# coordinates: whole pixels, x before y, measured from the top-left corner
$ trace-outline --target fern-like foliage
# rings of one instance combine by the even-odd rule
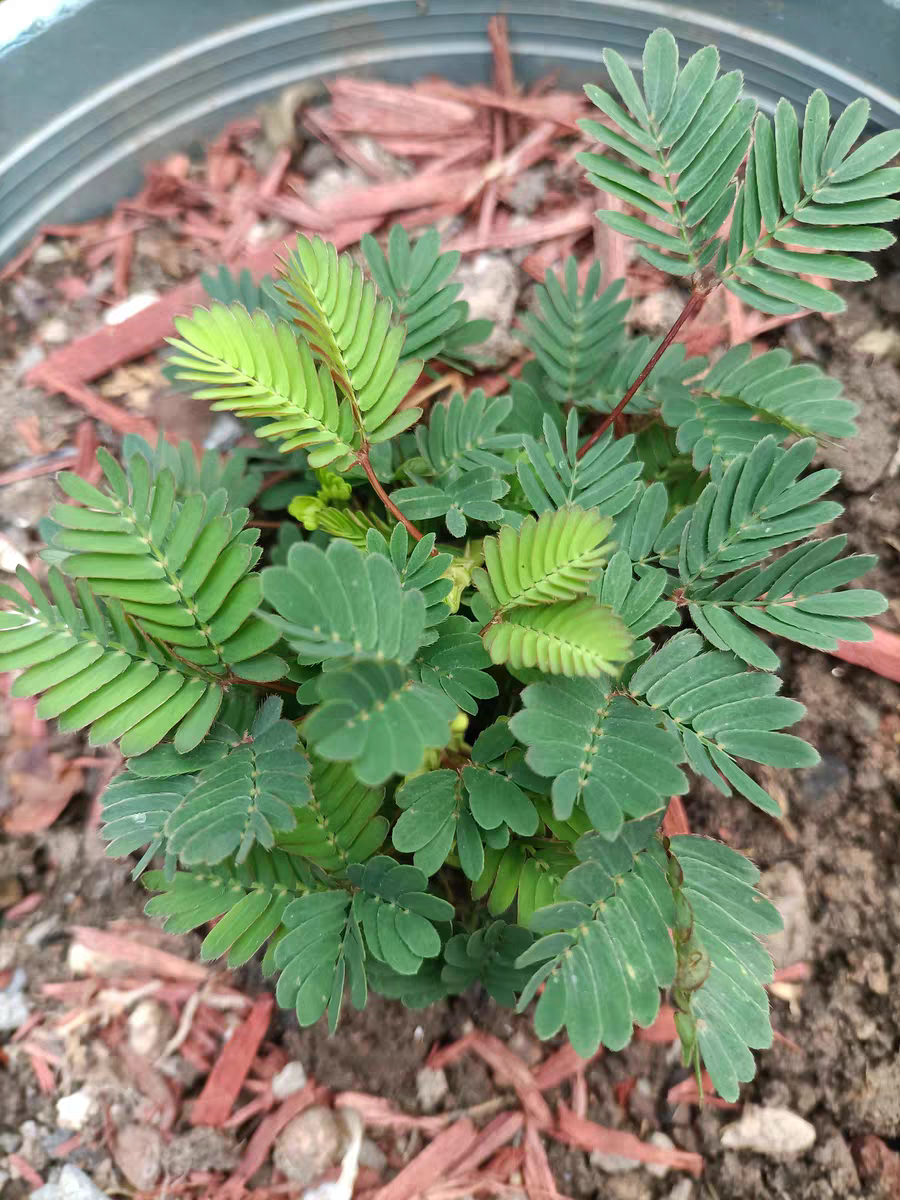
[[[773,125],[751,99],[741,98],[743,79],[738,70],[719,76],[715,47],[701,48],[680,69],[677,42],[667,30],[657,29],[644,46],[642,87],[617,51],[604,50],[605,66],[622,103],[592,84],[584,90],[613,126],[590,120],[580,122],[582,129],[628,163],[595,152],[578,155],[591,183],[625,200],[650,220],[603,209],[596,216],[620,233],[639,239],[642,256],[669,274],[694,275],[706,268],[745,302],[766,313],[791,314],[810,308],[825,312],[842,312],[845,304],[835,293],[800,277],[814,275],[856,280],[871,278],[871,267],[844,254],[805,252],[877,249],[890,244],[894,238],[874,226],[900,216],[900,202],[885,198],[900,187],[900,170],[883,166],[900,151],[900,130],[878,135],[850,154],[868,119],[869,104],[861,99],[848,106],[829,133],[829,103],[823,92],[815,91],[807,104],[801,139],[796,112],[787,100],[778,101]],[[735,176],[746,156],[744,181],[738,186]],[[730,216],[730,234],[718,236]]]
[[[417,681],[408,669],[396,662],[362,661],[324,674],[318,679],[317,694],[321,703],[304,722],[304,732],[319,755],[329,761],[354,763],[354,771],[362,783],[380,785],[392,774],[408,774],[421,767],[427,749],[442,748],[449,741],[450,725],[456,714],[456,707],[443,692]]]
[[[106,451],[97,452],[108,484],[104,492],[68,471],[59,476],[60,487],[79,505],[56,504],[51,512],[55,528],[45,556],[72,578],[85,581],[94,594],[116,599],[145,635],[176,649],[180,658],[217,675],[238,664],[246,679],[274,680],[284,672],[284,662],[269,652],[279,634],[254,614],[262,598],[261,581],[251,570],[259,558],[258,531],[244,528],[248,510],[222,511],[228,499],[224,489],[216,489],[209,497],[193,490],[178,501],[176,478],[168,467],[155,475],[142,453],[131,456],[126,473]]]
[[[0,670],[23,670],[13,685],[13,694],[24,698],[43,694],[38,707],[43,718],[56,717],[61,730],[90,729],[90,742],[97,745],[121,739],[123,754],[143,754],[173,731],[177,746],[189,751],[206,737],[222,702],[224,688],[200,669],[175,657],[129,622],[118,600],[98,601],[81,580],[77,589],[80,604],[75,604],[59,572],[51,568],[48,581],[54,603],[22,567],[18,574],[34,605],[6,587],[2,596],[13,604],[12,611],[0,613]]]
[[[675,902],[674,941],[679,959],[673,990],[685,1064],[698,1070],[704,1064],[719,1095],[732,1102],[739,1096],[739,1083],[753,1078],[755,1067],[751,1049],[768,1049],[773,1039],[766,986],[773,978],[773,961],[758,936],[777,932],[783,927],[779,912],[755,888],[760,872],[742,855],[713,839],[680,835],[670,840],[669,880]]]
[[[214,865],[231,856],[240,865],[257,844],[268,850],[274,848],[277,832],[295,828],[295,810],[309,802],[311,795],[308,782],[309,762],[297,745],[297,731],[291,722],[280,719],[281,699],[273,697],[263,704],[245,738],[225,728],[224,735],[231,743],[228,754],[201,770],[181,804],[169,816],[164,827],[169,849],[187,867],[199,864]]]
[[[703,471],[717,455],[726,461],[750,452],[764,437],[773,436],[780,442],[792,435],[800,437],[854,437],[857,406],[843,397],[841,381],[829,378],[815,364],[793,365],[788,352],[780,348],[752,358],[749,344],[731,348],[702,378],[688,389],[678,389],[667,397],[663,388],[662,419],[677,432],[677,449],[692,453],[695,468]]]
[[[542,936],[516,961],[519,967],[539,965],[519,998],[520,1012],[544,985],[534,1016],[535,1032],[544,1040],[565,1027],[574,1049],[585,1058],[595,1053],[600,1045],[619,1050],[631,1040],[634,1024],[645,1027],[655,1020],[660,1005],[660,990],[675,982],[675,953],[669,932],[675,912],[666,877],[666,855],[653,836],[653,826],[641,823],[624,827],[621,837],[612,842],[600,837],[580,839],[575,850],[582,862],[562,882],[563,899],[538,911],[530,922],[532,931]]]
[[[264,966],[271,974],[274,941],[270,942],[280,930],[286,909],[298,895],[304,895],[315,886],[315,880],[302,861],[280,851],[267,852],[256,846],[242,865],[228,863],[194,871],[177,871],[172,878],[161,871],[147,871],[142,878],[144,886],[157,893],[145,907],[147,915],[164,917],[164,928],[173,933],[186,933],[220,917],[201,945],[201,958],[212,961],[227,954],[227,964],[233,968],[246,962],[268,944]]]
[[[551,779],[554,816],[566,821],[577,806],[585,812],[593,828],[612,838],[618,836],[625,817],[643,817],[664,809],[671,794],[684,794],[689,784],[677,764],[685,757],[677,736],[660,726],[659,716],[626,696],[613,694],[611,682],[592,679],[562,679],[528,685],[522,693],[523,709],[511,719],[511,730],[528,748],[525,760],[534,771]]]
[[[504,612],[515,607],[552,604],[558,601],[575,599],[582,594],[606,560],[609,548],[606,541],[612,522],[591,510],[580,509],[573,506],[535,518],[527,517],[517,531],[506,525],[498,537],[484,540],[485,568],[476,570],[475,582],[494,612]]]
[[[765,990],[772,964],[759,939],[778,928],[777,912],[757,893],[758,871],[738,852],[702,837],[666,837],[661,826],[671,797],[688,793],[691,774],[777,818],[782,812],[754,767],[804,769],[818,762],[815,750],[790,731],[806,710],[779,692],[777,637],[823,650],[873,636],[863,619],[885,611],[885,599],[856,584],[874,558],[844,553],[847,539],[817,533],[842,507],[826,497],[839,473],[812,467],[818,441],[853,434],[855,408],[818,367],[739,345],[710,365],[660,343],[627,334],[620,283],[603,290],[597,265],[548,275],[522,333],[533,356],[504,396],[455,395],[420,423],[413,394],[423,361],[459,367],[486,327],[469,319],[434,230],[415,243],[394,229],[384,250],[365,240],[371,272],[320,239],[299,238],[278,286],[223,272],[207,282],[214,304],[181,321],[168,372],[213,406],[253,420],[262,441],[229,457],[126,438],[123,467],[102,451],[100,484],[62,474],[63,501],[44,522],[46,589],[26,572],[0,592],[0,670],[16,671],[12,695],[38,698],[37,715],[102,742],[119,740],[128,764],[103,795],[103,837],[155,894],[146,908],[172,932],[202,931],[202,957],[240,965],[259,953],[279,999],[305,1026],[325,1015],[333,1032],[345,1001],[362,1008],[370,989],[418,1008],[479,984],[500,1003],[530,1006],[541,1038],[565,1030],[579,1054],[620,1047],[655,1018],[668,988],[685,1061],[732,1101],[772,1036]],[[582,157],[593,181],[625,202],[600,218],[639,241],[656,267],[692,278],[689,316],[720,283],[769,313],[839,308],[834,293],[800,277],[867,278],[871,270],[844,253],[888,244],[875,224],[893,215],[895,133],[855,146],[868,109],[851,104],[832,129],[821,92],[810,98],[801,139],[792,109],[782,101],[772,128],[708,47],[681,66],[673,38],[659,30],[646,41],[641,86],[616,53],[606,61],[620,99],[588,89],[610,124],[584,124],[611,152]],[[248,520],[250,503],[276,520]],[[599,438],[600,414],[618,414]]]
[[[471,348],[487,338],[491,330],[491,323],[484,320],[470,320],[468,302],[458,299],[462,285],[448,282],[459,263],[460,256],[458,251],[440,252],[440,234],[434,228],[428,229],[412,246],[403,227],[395,224],[390,230],[385,252],[371,234],[364,234],[360,243],[370,271],[382,295],[390,300],[398,319],[406,325],[407,334],[402,354],[404,360],[413,355],[426,361],[437,359],[457,369],[468,370]]]
[[[696,632],[684,631],[676,635],[639,667],[628,682],[629,691],[666,719],[681,737],[688,764],[726,796],[731,794],[731,787],[769,814],[780,817],[781,809],[762,787],[736,764],[735,757],[778,767],[811,767],[819,761],[818,753],[802,739],[780,731],[802,719],[806,709],[799,702],[777,695],[782,682],[774,675],[746,670],[736,655],[705,648],[703,639]]]
[[[525,495],[535,513],[541,514],[555,508],[578,507],[597,510],[608,516],[615,516],[630,504],[638,493],[641,464],[633,460],[634,439],[632,435],[614,440],[611,430],[594,444],[582,458],[578,459],[578,415],[573,409],[566,420],[565,446],[551,417],[543,417],[543,446],[528,435],[521,439],[528,459],[517,464],[518,479]]]
[[[588,271],[583,287],[579,289],[577,263],[572,255],[566,261],[561,279],[548,269],[544,284],[535,288],[537,308],[522,319],[527,344],[533,351],[546,379],[548,393],[560,403],[569,404],[580,402],[592,392],[595,384],[598,361],[617,351],[624,340],[624,323],[631,301],[620,299],[625,280],[616,280],[600,292],[601,266],[595,263]]]
[[[521,445],[520,434],[498,432],[499,427],[509,418],[513,405],[512,397],[501,396],[488,401],[482,390],[476,389],[466,398],[456,392],[446,404],[438,404],[433,407],[428,424],[420,424],[415,431],[418,447],[429,473],[438,478],[452,480],[462,473],[485,467],[500,475],[513,473],[514,464],[501,453]]]
[[[516,966],[516,961],[531,945],[532,935],[520,926],[497,920],[471,934],[456,934],[444,948],[444,965],[440,976],[450,994],[461,994],[477,982],[482,984],[490,997],[496,1002],[507,1007],[514,1007],[517,996],[527,981],[527,972]]]
[[[478,467],[442,484],[420,484],[395,490],[393,500],[407,517],[417,521],[443,517],[448,531],[453,537],[465,537],[470,520],[494,523],[501,521],[505,515],[504,510],[496,501],[506,495],[510,486],[489,467]]]
[[[278,832],[276,839],[280,848],[309,860],[329,873],[343,872],[351,863],[364,861],[377,851],[385,839],[389,826],[386,818],[380,814],[383,801],[383,790],[366,786],[359,782],[351,768],[342,763],[330,763],[313,756],[309,786],[309,800],[295,812],[296,824],[289,832]]]
[[[817,542],[806,542],[787,552],[766,567],[752,567],[719,584],[696,581],[683,591],[693,621],[713,646],[732,650],[751,665],[773,670],[778,664],[777,657],[760,638],[747,629],[748,624],[807,646],[827,650],[836,650],[839,641],[869,641],[874,637],[869,626],[859,619],[884,613],[888,600],[873,590],[858,588],[838,590],[872,568],[876,556],[856,555],[838,558],[848,539],[843,535]]]
[[[264,595],[276,612],[267,618],[282,632],[301,663],[310,664],[329,659],[372,659],[409,663],[424,639],[425,601],[418,589],[405,588],[390,559],[378,554],[364,554],[346,540],[336,539],[325,552],[309,543],[299,543],[290,548],[286,566],[267,568],[263,575]]]
[[[399,406],[422,370],[420,358],[401,360],[406,334],[405,325],[392,323],[391,301],[377,298],[375,288],[348,254],[338,255],[334,246],[318,237],[311,241],[301,235],[285,264],[283,282],[279,289],[289,304],[312,352],[327,368],[349,400],[356,422],[362,426],[368,441],[383,442],[411,425],[422,413],[414,407],[399,411]]]

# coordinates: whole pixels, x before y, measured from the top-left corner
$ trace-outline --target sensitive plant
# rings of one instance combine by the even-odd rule
[[[839,473],[813,465],[819,442],[853,435],[856,408],[817,366],[737,345],[710,365],[673,338],[718,286],[765,313],[839,312],[841,297],[806,277],[865,280],[873,268],[850,253],[887,247],[900,171],[885,165],[900,148],[897,131],[861,142],[869,108],[858,99],[832,123],[824,94],[811,96],[802,124],[784,99],[769,120],[707,46],[681,66],[674,38],[659,29],[646,42],[641,83],[615,51],[604,56],[617,95],[587,87],[602,119],[581,123],[601,149],[580,156],[591,182],[624,202],[597,212],[655,266],[688,282],[684,312],[658,343],[628,333],[621,279],[604,286],[599,265],[550,272],[521,328],[531,361],[499,397],[475,389],[423,407],[445,365],[464,372],[490,328],[470,318],[437,232],[362,242],[368,269],[322,240],[299,237],[278,278],[257,286],[224,270],[207,281],[212,303],[177,321],[167,373],[178,386],[249,423],[259,446],[225,460],[126,437],[120,461],[100,450],[101,484],[61,473],[62,500],[44,523],[46,585],[23,571],[0,616],[0,670],[19,670],[12,694],[39,697],[37,712],[97,744],[118,741],[126,766],[103,794],[103,834],[113,855],[139,855],[134,871],[154,894],[146,909],[175,933],[208,927],[200,953],[237,967],[259,953],[282,1005],[336,1030],[344,1000],[362,1009],[370,989],[416,1008],[480,984],[498,1003],[530,1008],[541,1039],[565,1030],[578,1054],[622,1048],[670,995],[686,1065],[706,1067],[719,1094],[732,1101],[772,1038],[767,995],[773,964],[760,938],[781,926],[750,861],[716,839],[663,833],[665,808],[699,776],[725,797],[782,815],[750,767],[809,768],[817,751],[789,731],[805,709],[780,693],[778,638],[821,650],[872,636],[863,619],[885,609],[882,596],[853,584],[875,560],[844,552],[847,538],[821,533],[843,510],[828,497]],[[250,518],[255,504],[285,517],[271,539]],[[267,490],[265,470],[277,453],[289,479]]]

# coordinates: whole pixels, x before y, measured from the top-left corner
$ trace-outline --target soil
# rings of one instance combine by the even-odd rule
[[[735,1113],[667,1104],[666,1092],[687,1074],[667,1048],[641,1043],[597,1061],[588,1071],[589,1117],[647,1138],[657,1130],[707,1158],[704,1179],[685,1188],[682,1176],[655,1178],[643,1170],[608,1175],[582,1153],[550,1143],[548,1149],[558,1187],[567,1197],[603,1200],[759,1200],[852,1200],[888,1196],[878,1182],[860,1178],[853,1151],[871,1133],[900,1149],[900,759],[900,697],[896,684],[823,655],[781,644],[785,693],[806,703],[808,716],[795,731],[818,747],[823,762],[811,771],[768,773],[765,781],[786,807],[787,819],[779,825],[742,801],[726,800],[699,783],[685,801],[693,831],[725,837],[766,871],[791,863],[799,873],[810,923],[797,932],[812,972],[805,982],[782,985],[772,1002],[777,1039],[771,1051],[760,1054],[757,1079],[743,1089],[743,1100],[792,1109],[816,1126],[815,1147],[790,1161],[722,1149],[718,1133]],[[845,471],[840,493],[847,510],[838,524],[854,551],[879,554],[880,563],[866,582],[894,600],[884,626],[897,629],[900,487],[896,472],[900,410],[900,372],[888,354],[879,360],[855,347],[863,333],[897,323],[900,256],[884,254],[878,264],[880,279],[863,293],[851,293],[849,312],[831,323],[814,316],[787,327],[776,337],[835,373],[861,408],[859,440],[822,451],[822,459]],[[28,1005],[39,1007],[42,982],[65,977],[69,927],[137,916],[144,903],[144,891],[129,880],[128,865],[105,859],[89,819],[90,797],[75,800],[53,827],[42,833],[0,842],[0,899],[41,892],[44,900],[32,915],[0,927],[0,979],[11,967],[25,971]],[[318,1081],[333,1088],[365,1090],[416,1111],[416,1075],[432,1046],[458,1037],[474,1024],[510,1042],[526,1059],[537,1050],[528,1019],[498,1009],[484,996],[469,995],[417,1013],[372,996],[364,1014],[346,1009],[339,1038],[329,1040],[321,1028],[299,1032],[287,1015],[277,1017],[284,1046]],[[24,412],[37,416],[41,438],[50,452],[65,448],[81,415],[62,401],[22,387],[20,379],[50,321],[64,312],[67,338],[96,323],[100,305],[90,297],[63,305],[54,285],[71,263],[39,261],[28,268],[18,296],[6,287],[6,331],[0,368],[0,422],[5,430]],[[53,1097],[40,1094],[25,1060],[17,1057],[0,1079],[0,1155],[21,1150],[39,1171],[48,1163],[47,1136],[58,1141]],[[52,475],[9,486],[0,495],[0,532],[26,556],[36,545],[35,525],[53,497]],[[448,1069],[448,1108],[471,1106],[496,1093],[494,1083],[481,1061],[469,1055]],[[133,289],[164,284],[154,257],[138,254]],[[0,444],[0,470],[27,456],[17,436]],[[72,1158],[108,1187],[109,1164],[76,1152]],[[239,983],[249,991],[265,987],[256,967],[241,971]],[[632,1081],[627,1100],[624,1108],[616,1101],[616,1085]]]

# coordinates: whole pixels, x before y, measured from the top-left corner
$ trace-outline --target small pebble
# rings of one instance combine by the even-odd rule
[[[70,1094],[59,1098],[56,1103],[57,1124],[64,1130],[79,1132],[84,1129],[94,1114],[98,1111],[97,1096],[92,1088],[86,1086]]]
[[[66,1164],[62,1169],[56,1181],[49,1183],[31,1193],[31,1200],[109,1200],[107,1193],[101,1191],[84,1171],[70,1164]]]
[[[418,1071],[416,1077],[416,1088],[420,1109],[426,1113],[432,1113],[437,1109],[449,1092],[449,1086],[446,1074],[443,1069],[435,1069],[425,1066]]]
[[[163,1141],[160,1134],[153,1126],[146,1125],[130,1124],[123,1128],[116,1139],[114,1155],[115,1163],[127,1181],[139,1191],[146,1191],[153,1187],[159,1178],[162,1167]]]
[[[302,1063],[298,1061],[291,1061],[274,1076],[271,1084],[273,1096],[278,1100],[282,1100],[305,1087],[307,1082],[307,1073]]]
[[[128,1019],[128,1039],[130,1048],[142,1057],[154,1060],[159,1056],[175,1031],[175,1022],[169,1010],[157,1001],[152,999],[146,999],[139,1002],[130,1013]]]
[[[813,1146],[816,1139],[816,1132],[813,1125],[787,1108],[747,1105],[738,1121],[725,1126],[720,1133],[721,1144],[727,1149],[753,1151],[771,1158],[801,1154]]]
[[[316,1106],[305,1111],[288,1123],[276,1139],[273,1156],[274,1164],[291,1182],[306,1186],[318,1180],[330,1167],[340,1163],[344,1141],[344,1130],[331,1109],[320,1106]]]

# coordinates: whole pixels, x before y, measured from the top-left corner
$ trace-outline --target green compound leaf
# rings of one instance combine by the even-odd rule
[[[457,713],[456,706],[441,692],[412,678],[407,669],[398,663],[366,661],[325,673],[318,682],[318,695],[322,702],[304,722],[304,732],[318,755],[330,761],[353,763],[355,773],[361,782],[374,786],[382,783],[392,774],[410,774],[422,765],[426,750],[444,747],[450,741],[450,725]]]
[[[166,851],[166,870],[170,877],[175,867],[175,858],[166,848],[164,831],[167,820],[191,789],[194,781],[189,777],[170,778],[162,782],[137,776],[125,770],[109,784],[102,794],[102,826],[99,834],[108,842],[106,852],[109,857],[124,857],[144,848],[144,853],[132,872],[132,878],[137,880],[157,854]]]
[[[578,441],[578,415],[573,408],[567,418],[565,448],[554,421],[546,415],[543,419],[543,446],[527,435],[520,439],[528,459],[517,464],[518,478],[527,499],[536,514],[541,515],[551,510],[569,507],[597,509],[610,518],[622,511],[638,495],[641,464],[631,458],[635,440],[632,434],[615,440],[611,429],[581,458],[577,459]]]
[[[221,917],[201,944],[201,957],[206,961],[227,955],[227,966],[234,968],[248,961],[279,931],[286,908],[295,897],[313,887],[313,880],[302,864],[279,851],[267,852],[256,846],[242,865],[224,864],[191,872],[179,871],[170,880],[160,871],[147,872],[142,879],[144,886],[160,893],[149,901],[145,908],[147,915],[165,917],[163,928],[172,933],[186,933]],[[267,953],[265,966],[271,961]]]
[[[90,740],[93,745],[120,740],[124,755],[143,755],[173,731],[176,749],[192,750],[207,734],[221,705],[224,689],[193,665],[175,658],[129,623],[119,602],[111,598],[104,604],[80,581],[77,588],[80,605],[75,605],[57,569],[52,567],[47,578],[56,607],[23,568],[17,573],[34,603],[34,608],[10,588],[3,594],[16,608],[0,613],[0,670],[23,670],[11,687],[14,697],[29,697],[44,693],[37,708],[42,718],[56,717],[62,731],[91,727]]]
[[[780,805],[736,764],[735,757],[779,767],[811,767],[820,760],[816,750],[800,738],[779,731],[801,719],[806,710],[800,702],[777,696],[782,681],[770,674],[748,671],[734,654],[705,650],[702,637],[690,630],[676,635],[640,666],[629,681],[629,690],[661,715],[670,718],[681,737],[689,765],[725,795],[730,795],[732,788],[770,815],[781,817]]]
[[[419,653],[415,659],[421,681],[441,690],[463,711],[475,716],[478,710],[477,700],[493,698],[498,695],[498,684],[485,669],[491,667],[491,660],[478,634],[476,625],[460,616],[453,616],[446,619],[441,626],[438,639]]]
[[[240,417],[269,419],[256,427],[257,436],[281,440],[284,453],[299,447],[309,450],[311,467],[330,465],[341,471],[352,464],[361,443],[361,432],[349,398],[339,398],[326,364],[318,368],[308,343],[298,341],[290,325],[280,320],[275,326],[260,309],[251,316],[238,304],[227,307],[215,304],[208,310],[196,307],[191,318],[175,318],[179,338],[168,339],[175,351],[169,358],[179,380],[202,386],[191,389],[196,399],[213,400],[212,411],[230,411]]]
[[[583,288],[579,289],[577,263],[571,255],[566,261],[561,278],[548,269],[543,286],[535,288],[537,309],[523,316],[524,342],[534,353],[544,375],[546,392],[561,404],[577,403],[593,390],[598,360],[616,350],[625,337],[625,320],[631,301],[620,299],[624,284],[623,280],[614,281],[603,291],[598,293],[603,269],[597,262],[589,269]]]
[[[417,590],[406,587],[391,561],[382,555],[362,553],[347,541],[335,541],[324,551],[308,542],[297,543],[289,549],[286,566],[267,568],[262,574],[264,596],[277,613],[266,617],[282,634],[306,666],[329,659],[388,659],[407,664],[425,639],[425,600]]]
[[[485,340],[490,332],[490,322],[468,319],[469,305],[458,298],[463,285],[447,282],[459,264],[460,254],[456,251],[441,252],[439,231],[430,227],[412,246],[402,225],[394,225],[389,232],[386,254],[372,235],[364,234],[360,244],[373,277],[380,291],[392,304],[399,320],[405,323],[406,333],[401,362],[413,355],[426,361],[438,359],[461,370],[469,370],[470,347]]]
[[[590,586],[590,592],[604,605],[612,609],[622,620],[634,638],[639,638],[662,625],[677,627],[681,623],[674,601],[660,598],[674,591],[676,580],[667,571],[657,568],[643,568],[640,576],[635,576],[631,559],[625,551],[619,550],[611,558],[608,565]],[[649,643],[641,643],[634,646],[634,655],[644,648],[649,648]]]
[[[773,978],[773,961],[758,937],[779,931],[783,925],[776,908],[755,889],[760,874],[744,856],[711,839],[686,835],[671,838],[670,848],[684,876],[681,891],[690,908],[693,928],[692,948],[703,952],[709,971],[700,987],[679,989],[679,979],[674,994],[679,1007],[678,1022],[686,1064],[705,1065],[717,1093],[729,1102],[738,1100],[740,1082],[750,1081],[756,1072],[751,1049],[768,1049],[773,1039],[766,986]]]
[[[498,522],[504,518],[504,510],[496,501],[507,494],[510,486],[488,466],[479,466],[462,474],[443,485],[419,485],[397,489],[392,494],[392,498],[404,515],[415,522],[444,516],[447,531],[454,537],[466,537],[469,521]]]
[[[307,803],[296,811],[296,826],[288,832],[281,832],[275,837],[278,847],[307,859],[329,873],[344,872],[350,863],[364,861],[378,850],[386,837],[389,826],[386,818],[380,814],[384,796],[383,789],[368,787],[358,781],[349,765],[341,763],[330,763],[312,756],[312,774],[309,781],[310,798]]]
[[[447,573],[453,562],[453,555],[446,553],[434,553],[435,534],[428,534],[410,547],[409,536],[404,526],[398,523],[392,530],[389,544],[380,533],[373,531],[367,536],[366,548],[370,554],[380,554],[390,559],[400,576],[404,590],[418,590],[425,600],[425,631],[421,643],[426,646],[439,635],[433,629],[447,619],[449,612],[447,600],[453,588],[453,582]]]
[[[284,673],[284,663],[268,651],[279,636],[254,614],[261,598],[260,579],[252,570],[260,555],[257,530],[243,528],[248,515],[246,508],[225,513],[228,495],[221,486],[207,496],[195,491],[179,496],[177,478],[167,467],[154,474],[155,464],[139,453],[132,454],[124,472],[105,450],[97,452],[107,483],[105,493],[66,472],[58,479],[64,491],[81,505],[58,504],[51,510],[55,530],[46,555],[70,577],[86,581],[95,595],[117,598],[126,612],[146,635],[175,648],[179,657],[217,674],[237,665],[245,677],[267,681]]]
[[[422,360],[402,357],[406,335],[405,326],[393,322],[391,301],[377,298],[375,287],[348,253],[338,254],[334,246],[317,237],[311,240],[299,234],[295,249],[284,264],[283,279],[279,289],[294,313],[294,320],[317,360],[325,365],[351,403],[353,421],[362,437],[375,442],[384,441],[413,424],[421,414],[420,408],[397,410],[421,372]],[[310,465],[322,465],[310,456]]]
[[[516,961],[531,945],[533,938],[527,930],[498,919],[471,934],[461,933],[450,939],[444,948],[444,965],[440,974],[450,995],[458,995],[480,982],[494,1001],[506,1007],[514,1007],[518,994],[526,984],[530,972],[516,967]]]
[[[515,469],[513,464],[501,452],[521,446],[521,435],[517,433],[499,433],[498,428],[509,416],[514,404],[510,396],[501,396],[488,401],[482,389],[476,389],[466,398],[456,392],[447,403],[436,404],[432,409],[427,426],[419,423],[415,431],[418,449],[431,474],[442,479],[451,478],[454,472],[470,472],[478,468],[487,468],[498,474],[510,474]]]
[[[349,879],[359,890],[353,901],[353,911],[365,935],[366,946],[373,956],[399,974],[416,975],[424,959],[435,958],[441,954],[442,940],[435,924],[453,921],[453,905],[428,893],[426,876],[415,867],[398,863],[387,856],[376,856],[364,865],[354,864],[348,870]]]
[[[483,642],[494,664],[504,663],[515,669],[536,667],[545,673],[570,676],[583,675],[595,677],[602,674],[615,675],[632,655],[632,638],[624,624],[611,610],[588,598],[534,607],[512,608],[504,613],[501,620],[489,626],[483,634]]]
[[[866,642],[873,639],[872,629],[858,618],[874,616],[886,610],[888,601],[876,591],[858,588],[837,591],[875,566],[876,556],[858,555],[838,558],[848,539],[842,535],[819,542],[806,542],[790,550],[767,567],[752,567],[719,584],[695,582],[685,591],[695,623],[713,645],[724,650],[731,649],[748,664],[766,669],[777,667],[777,659],[767,645],[746,627],[752,626],[813,648],[835,651],[840,641]]]
[[[841,504],[818,499],[835,485],[841,474],[833,470],[819,470],[800,479],[801,472],[811,463],[817,448],[813,438],[797,442],[786,451],[779,449],[773,437],[766,437],[746,456],[736,458],[723,470],[715,463],[709,483],[694,506],[681,538],[679,569],[682,583],[687,586],[697,580],[716,577],[757,563],[779,547],[809,536],[817,525],[831,521],[843,511]]]
[[[843,396],[841,381],[828,377],[814,364],[792,364],[790,353],[780,348],[752,358],[749,344],[731,348],[699,382],[664,400],[662,410],[663,421],[677,430],[677,449],[692,453],[695,467],[703,471],[717,455],[727,462],[750,451],[769,434],[781,443],[789,436],[810,437],[849,437],[857,434],[853,419],[859,409]]]
[[[409,779],[396,793],[395,800],[402,812],[392,831],[393,847],[402,853],[412,853],[415,866],[426,876],[431,876],[444,864],[454,845],[460,820],[467,816],[468,809],[460,775],[456,771],[440,769]],[[461,861],[464,870],[469,863]],[[471,878],[478,878],[479,870]],[[474,836],[481,840],[476,831]]]
[[[516,607],[554,604],[559,601],[572,600],[583,594],[606,560],[610,548],[606,540],[612,527],[612,520],[593,511],[570,507],[545,513],[538,518],[526,517],[517,531],[508,525],[501,528],[499,536],[484,538],[485,569],[477,569],[473,575],[476,585],[494,612],[503,612]]]
[[[624,108],[610,94],[590,84],[584,90],[613,125],[587,120],[579,122],[583,131],[635,165],[625,165],[601,153],[578,154],[590,182],[669,227],[665,232],[643,220],[602,208],[597,216],[618,231],[647,243],[640,250],[655,265],[676,274],[693,273],[715,256],[719,243],[713,238],[731,210],[735,193],[734,176],[749,146],[755,103],[739,99],[743,80],[738,71],[718,77],[718,54],[712,46],[701,49],[678,71],[678,46],[667,30],[653,32],[645,45],[644,95],[622,56],[611,50],[604,50],[604,61]],[[662,185],[652,181],[650,175],[662,179]]]
[[[553,778],[552,797],[554,816],[567,821],[577,807],[586,814],[593,828],[612,838],[617,837],[626,817],[641,817],[663,810],[672,794],[685,794],[689,783],[677,765],[685,756],[677,737],[660,726],[660,717],[628,697],[613,694],[611,682],[591,679],[557,679],[527,686],[522,694],[523,709],[512,717],[509,728],[527,748],[526,762],[537,774]]]
[[[263,704],[246,738],[233,733],[233,747],[225,757],[201,770],[193,788],[167,820],[165,830],[170,851],[178,856],[183,866],[214,865],[233,855],[235,863],[242,863],[256,843],[269,851],[274,847],[277,832],[295,828],[295,808],[300,808],[312,798],[307,780],[310,764],[297,742],[297,731],[291,722],[279,719],[282,705],[280,698],[270,698]]]
[[[625,842],[609,843],[601,839],[605,846],[602,860],[593,865],[590,904],[581,899],[564,900],[537,911],[532,921],[532,930],[541,935],[516,962],[522,968],[539,964],[518,1000],[518,1011],[523,1011],[543,983],[543,991],[534,1013],[535,1032],[543,1041],[565,1028],[575,1051],[588,1058],[602,1045],[619,1051],[631,1040],[634,1025],[649,1026],[659,1012],[660,990],[671,985],[675,977],[675,955],[669,931],[673,916],[672,900],[665,876],[665,855],[657,842],[634,850]],[[618,847],[616,875],[612,878],[608,870],[610,846]],[[574,870],[583,871],[587,861]]]
[[[276,987],[276,999],[281,1007],[294,1009],[300,1026],[312,1025],[327,1012],[330,1031],[334,1032],[338,1024],[345,988],[349,990],[351,1002],[358,1011],[365,1007],[367,992],[364,946],[348,892],[337,890],[308,894],[293,901],[284,912],[285,933],[274,950],[274,965],[281,971]]]

